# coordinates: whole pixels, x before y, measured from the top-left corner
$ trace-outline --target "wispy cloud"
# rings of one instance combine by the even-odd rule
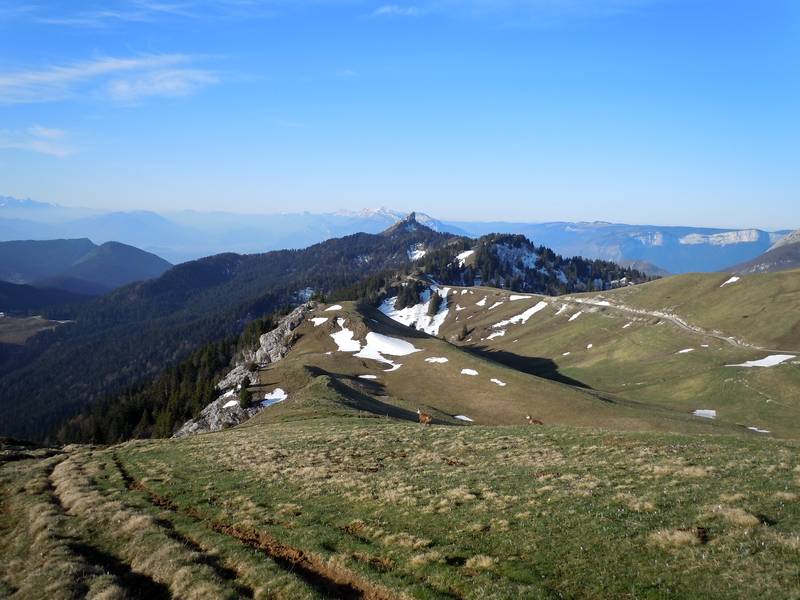
[[[5,0],[0,0],[0,21],[18,19],[44,24],[88,28],[104,28],[127,23],[154,23],[169,19],[217,21],[221,20],[267,18],[296,11],[343,9],[369,18],[416,17],[435,15],[458,18],[481,18],[506,21],[521,20],[552,22],[573,19],[617,16],[664,0],[411,0],[413,4],[370,0],[90,0],[76,2],[64,2],[60,0],[31,0],[27,3]]]
[[[414,17],[421,16],[427,12],[415,6],[402,6],[395,4],[387,4],[379,7],[372,12],[370,16],[375,17]]]
[[[180,96],[189,94],[205,86],[217,83],[218,77],[211,71],[191,66],[198,58],[177,54],[157,54],[127,58],[105,57],[92,60],[51,66],[45,68],[0,72],[0,104],[15,104],[49,102],[81,97],[102,98],[126,102],[154,96]]]
[[[66,142],[67,133],[63,130],[45,127],[40,125],[34,125],[24,130],[0,130],[0,149],[24,150],[61,158],[73,154],[76,150]]]
[[[4,7],[4,0],[0,0],[0,20],[10,20],[14,18],[21,18],[31,22],[48,25],[87,28],[104,28],[127,23],[151,23],[170,18],[192,19],[249,18],[273,16],[277,11],[278,7],[291,5],[282,0],[183,0],[170,2],[154,0],[89,0],[77,2],[64,2],[60,0],[40,0],[21,6]]]

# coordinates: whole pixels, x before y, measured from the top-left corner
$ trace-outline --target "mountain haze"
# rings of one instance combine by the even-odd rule
[[[0,242],[0,280],[14,283],[61,289],[75,293],[88,294],[100,294],[129,283],[153,278],[159,276],[171,267],[170,263],[157,256],[134,247],[116,242],[107,242],[99,246],[87,239],[44,240],[40,241],[30,240]]]

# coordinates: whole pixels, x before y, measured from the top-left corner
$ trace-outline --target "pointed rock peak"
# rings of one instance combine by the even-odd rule
[[[403,233],[409,233],[421,230],[427,230],[434,231],[431,228],[417,220],[417,216],[416,212],[412,212],[386,230],[384,231],[384,235],[393,235]]]

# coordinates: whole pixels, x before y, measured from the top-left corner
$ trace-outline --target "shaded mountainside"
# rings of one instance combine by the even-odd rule
[[[87,239],[36,241],[31,240],[0,242],[0,279],[15,283],[31,284],[36,286],[63,289],[74,293],[100,294],[130,283],[158,277],[171,267],[170,263],[155,255],[125,244],[110,242],[97,246]]]
[[[14,366],[0,375],[0,430],[15,435],[40,437],[58,422],[104,397],[150,379],[205,344],[238,334],[249,320],[304,300],[313,291],[325,293],[352,284],[366,275],[392,269],[401,269],[408,264],[408,247],[421,244],[431,248],[446,242],[450,237],[420,226],[416,231],[387,235],[358,234],[321,243],[303,250],[286,250],[257,255],[223,254],[178,265],[156,279],[126,286],[75,309],[67,316],[76,322],[32,338]]]
[[[741,274],[751,273],[784,271],[800,268],[800,230],[797,230],[777,242],[765,253],[750,261],[730,267],[728,271]]]
[[[68,308],[57,308],[66,305],[79,304],[91,300],[89,296],[59,289],[43,288],[20,284],[16,284],[0,281],[0,312],[27,314],[44,310],[49,310],[57,318],[59,313],[68,314]]]

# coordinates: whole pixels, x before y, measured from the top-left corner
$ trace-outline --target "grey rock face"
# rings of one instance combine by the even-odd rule
[[[283,318],[275,328],[260,337],[259,346],[255,351],[246,352],[243,357],[243,361],[237,364],[216,386],[222,394],[204,409],[197,418],[190,420],[183,424],[173,437],[177,438],[220,430],[237,425],[252,417],[264,408],[261,403],[257,402],[247,409],[243,409],[238,402],[237,392],[246,376],[254,380],[255,374],[249,371],[248,362],[254,362],[261,366],[280,361],[290,350],[295,340],[294,330],[302,323],[310,312],[316,307],[316,303],[310,302],[298,307]]]

